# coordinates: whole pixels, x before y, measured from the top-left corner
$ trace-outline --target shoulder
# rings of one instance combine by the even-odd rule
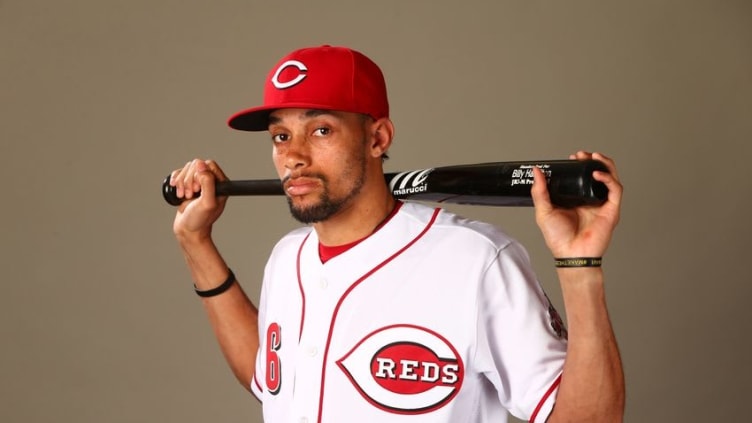
[[[425,222],[431,226],[427,235],[448,240],[452,242],[458,242],[462,245],[473,245],[479,247],[485,247],[498,251],[520,244],[499,227],[489,223],[468,218],[442,208],[434,208],[420,203],[406,202],[401,211],[408,219],[412,219],[418,222]]]
[[[300,246],[303,240],[310,235],[313,229],[309,226],[302,226],[291,231],[281,238],[275,245],[272,252],[272,255],[276,255],[292,249],[296,251]]]
[[[527,249],[517,240],[509,235],[496,225],[468,218],[442,208],[431,208],[424,205],[413,205],[404,208],[405,214],[415,219],[433,219],[425,235],[419,251],[427,257],[436,260],[430,264],[448,273],[460,268],[467,276],[463,279],[467,285],[473,280],[482,285],[479,292],[489,293],[507,285],[508,281],[524,279],[531,283],[518,286],[534,286],[536,280]]]

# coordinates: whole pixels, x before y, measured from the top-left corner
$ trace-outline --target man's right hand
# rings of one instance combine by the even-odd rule
[[[227,197],[216,198],[215,182],[228,180],[220,167],[212,160],[195,159],[171,173],[169,184],[175,187],[177,197],[186,199],[178,208],[173,226],[173,230],[182,250],[192,277],[195,290],[204,292],[215,289],[227,279],[230,270],[211,239],[212,225],[223,212]],[[237,279],[230,287],[219,295],[200,298],[221,349],[238,381],[247,389],[251,387],[259,344],[258,323],[258,310],[243,291]]]
[[[171,174],[169,183],[176,188],[177,197],[186,199],[178,208],[173,226],[173,230],[181,245],[204,241],[210,238],[213,224],[223,212],[227,197],[217,198],[215,192],[215,181],[224,181],[228,179],[218,165],[212,160],[195,159],[190,161],[181,169],[174,170]]]

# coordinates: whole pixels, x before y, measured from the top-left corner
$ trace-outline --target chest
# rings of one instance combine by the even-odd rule
[[[477,293],[472,286],[480,271],[465,263],[459,265],[448,260],[438,260],[418,247],[382,261],[336,263],[337,257],[326,265],[303,259],[294,266],[282,266],[270,274],[265,282],[269,288],[261,330],[263,338],[261,359],[266,361],[267,380],[271,368],[282,387],[271,401],[292,405],[286,409],[296,415],[322,415],[325,409],[332,413],[342,409],[342,405],[331,405],[334,400],[361,409],[346,413],[381,413],[429,417],[437,411],[448,412],[447,404],[457,405],[460,388],[474,378],[465,367],[476,343]]]

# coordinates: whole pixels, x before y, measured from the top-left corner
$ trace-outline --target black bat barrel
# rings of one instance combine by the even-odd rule
[[[547,177],[549,193],[553,204],[567,208],[588,205],[600,205],[606,200],[608,191],[605,185],[593,179],[592,174],[595,170],[608,171],[603,163],[593,160],[582,161],[568,160],[554,161],[500,162],[468,165],[462,165],[420,170],[386,175],[393,193],[398,198],[444,203],[496,206],[533,206],[530,192],[533,182],[533,167],[539,167]]]

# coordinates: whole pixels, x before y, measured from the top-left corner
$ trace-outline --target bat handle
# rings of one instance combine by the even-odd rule
[[[266,179],[264,180],[228,180],[215,182],[215,195],[220,196],[247,195],[285,195],[279,179]],[[177,191],[176,187],[170,185],[170,175],[168,175],[162,183],[162,192],[164,200],[169,204],[173,206],[179,206],[186,199],[177,197]],[[201,191],[194,193],[198,195]]]
[[[170,174],[165,179],[162,184],[162,194],[165,201],[169,204],[173,206],[178,206],[182,204],[185,200],[185,198],[181,198],[177,196],[177,187],[170,185]],[[217,182],[218,194],[222,194],[222,182]],[[200,191],[194,194],[200,194]]]
[[[170,180],[171,176],[169,174],[165,179],[162,184],[162,194],[165,201],[169,204],[173,206],[178,206],[182,203],[184,199],[177,196],[177,187],[170,185]]]

